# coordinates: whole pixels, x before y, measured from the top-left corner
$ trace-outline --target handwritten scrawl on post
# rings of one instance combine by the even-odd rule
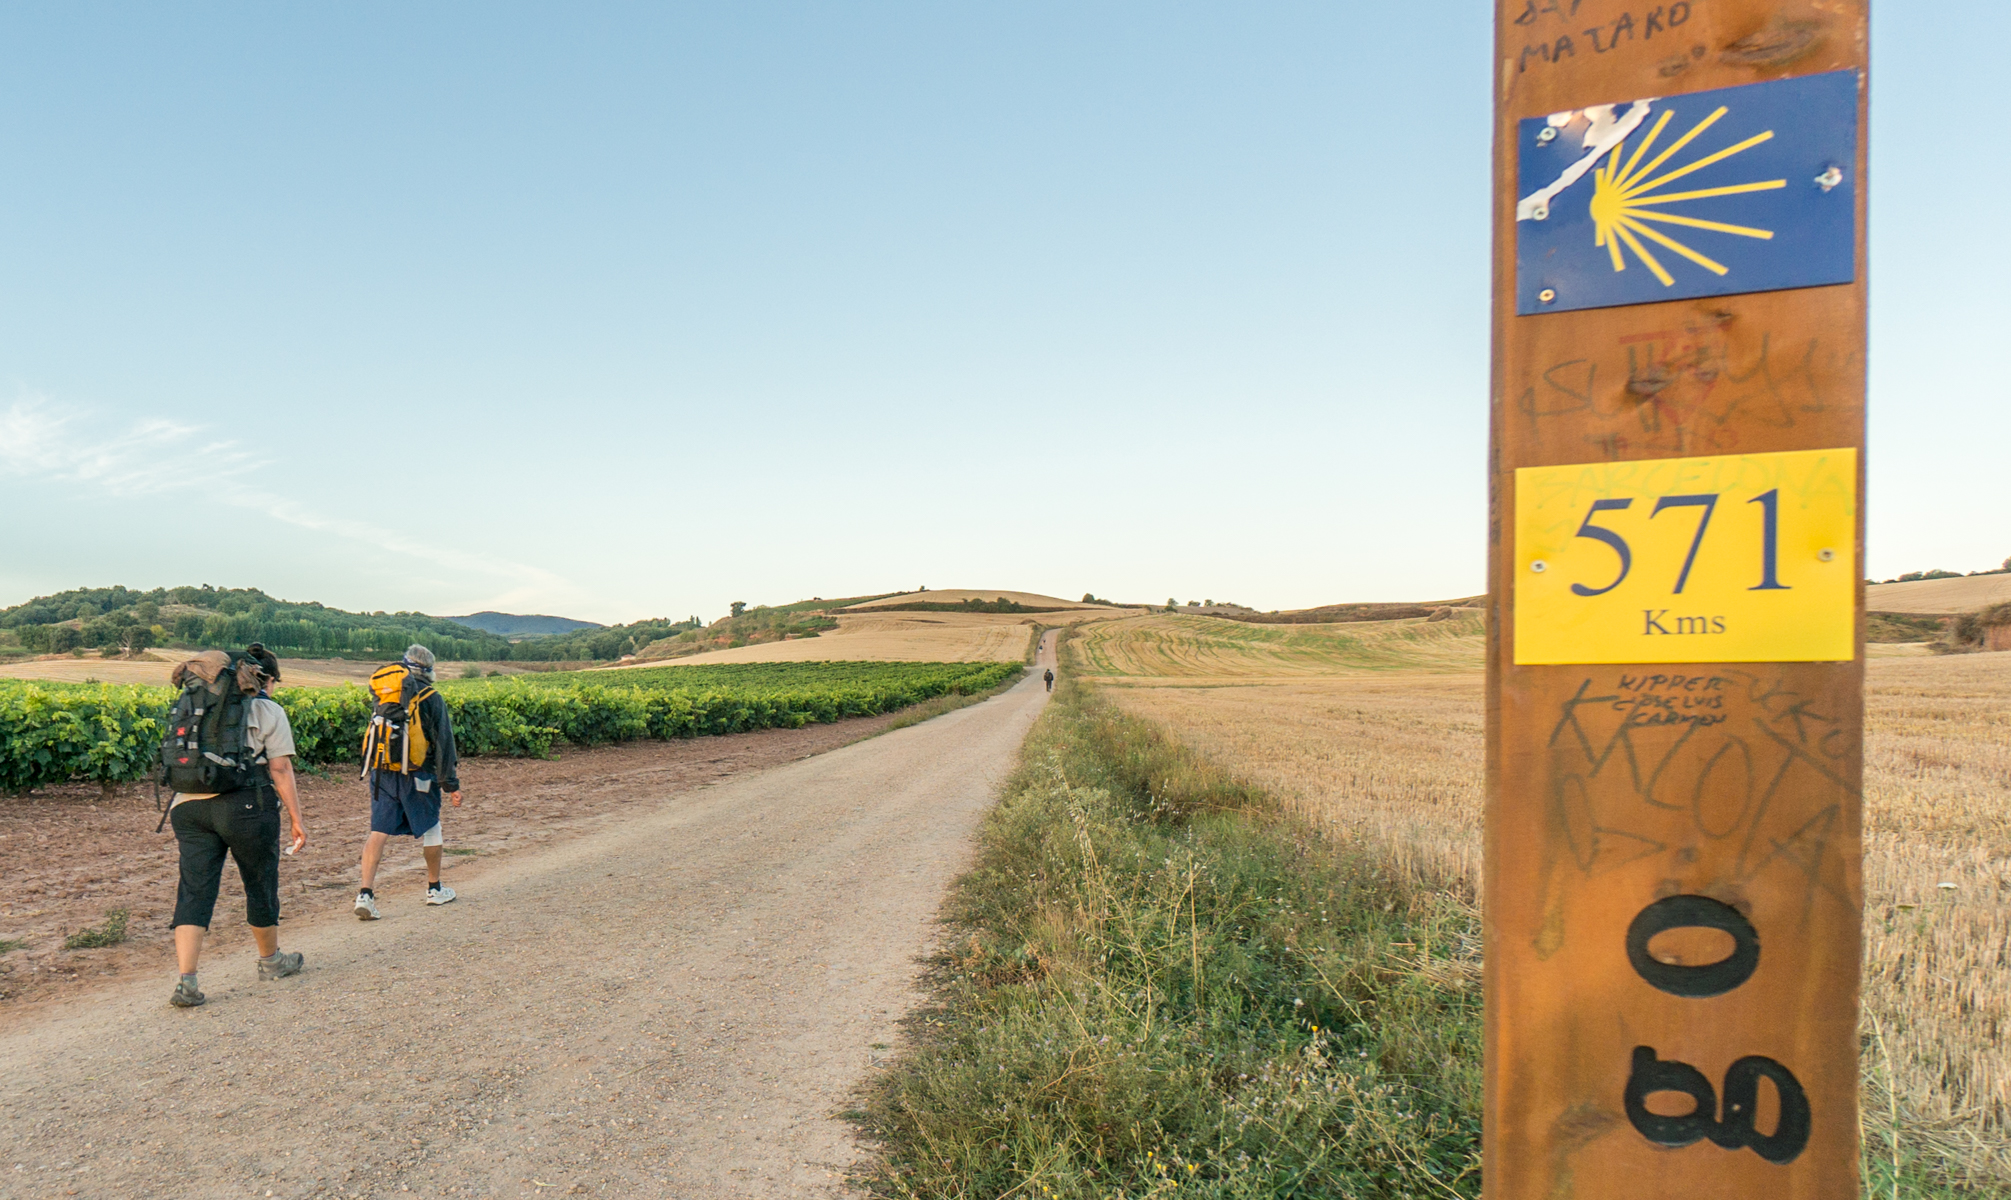
[[[1710,296],[1851,283],[1855,272],[1855,188],[1852,174],[1857,137],[1858,73],[1836,72],[1523,118],[1518,124],[1516,312],[1525,315]]]
[[[1567,950],[1566,924],[1582,918],[1588,892],[1601,904],[1639,904],[1621,937],[1602,945],[1596,958],[1632,969],[1598,975],[1614,1005],[1628,1014],[1610,1075],[1627,1122],[1646,1141],[1671,1150],[1708,1141],[1724,1151],[1748,1150],[1776,1166],[1797,1160],[1812,1138],[1815,1105],[1795,1066],[1808,1063],[1795,1039],[1760,1033],[1749,1043],[1718,1044],[1709,1022],[1719,999],[1781,988],[1782,972],[1792,973],[1812,921],[1855,913],[1859,902],[1849,822],[1862,793],[1848,772],[1861,747],[1840,714],[1772,669],[1704,668],[1587,672],[1561,706],[1547,743],[1552,765],[1553,854],[1539,879],[1546,915],[1531,945],[1543,960]],[[1696,1011],[1671,1025],[1644,1018],[1643,986]],[[1714,949],[1654,949],[1658,937],[1705,930],[1721,935]],[[1716,845],[1715,865],[1699,871],[1699,848]],[[1612,880],[1630,877],[1656,896],[1652,900]]]

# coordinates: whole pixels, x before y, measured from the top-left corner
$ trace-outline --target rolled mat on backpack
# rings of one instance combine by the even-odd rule
[[[224,651],[210,649],[174,667],[170,677],[171,686],[182,688],[191,676],[198,678],[213,691],[220,691],[217,680],[230,666],[234,656]],[[237,656],[238,662],[235,677],[239,691],[254,695],[260,690],[263,680],[270,673],[257,659],[247,656]]]
[[[170,676],[171,686],[181,688],[191,674],[197,676],[206,684],[214,686],[218,677],[229,664],[231,658],[225,651],[209,650],[175,666]]]

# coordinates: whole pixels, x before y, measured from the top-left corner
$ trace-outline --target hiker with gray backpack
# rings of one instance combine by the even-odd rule
[[[385,666],[372,674],[369,686],[375,703],[362,744],[362,772],[371,789],[371,830],[361,858],[361,885],[353,910],[360,920],[376,920],[382,916],[374,891],[376,871],[390,836],[418,837],[428,872],[427,906],[450,904],[457,895],[441,881],[443,845],[440,798],[444,795],[458,808],[461,804],[457,749],[445,702],[433,685],[435,657],[428,647],[409,645],[400,663]]]
[[[280,805],[286,808],[294,833],[287,854],[298,852],[307,842],[292,765],[296,745],[286,712],[264,692],[280,678],[278,661],[256,642],[246,652],[207,651],[175,667],[170,680],[181,691],[169,712],[158,781],[174,790],[162,824],[173,823],[180,853],[179,881],[172,925],[180,978],[169,1002],[178,1007],[197,1007],[207,1002],[198,984],[198,962],[218,896],[226,853],[236,862],[246,896],[247,916],[258,951],[257,978],[271,981],[300,973],[305,956],[278,950]]]

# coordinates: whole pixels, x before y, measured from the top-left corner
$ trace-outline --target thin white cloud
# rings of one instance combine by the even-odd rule
[[[161,418],[143,419],[122,430],[106,432],[87,412],[60,410],[46,399],[18,400],[0,416],[0,475],[88,487],[118,497],[142,497],[199,488],[211,499],[257,512],[273,520],[507,585],[486,602],[493,606],[522,602],[553,605],[583,598],[585,593],[560,576],[530,565],[421,539],[350,518],[329,515],[260,485],[257,477],[262,465],[250,449],[230,439],[205,439],[203,427]]]
[[[141,420],[125,431],[108,435],[88,433],[79,413],[54,413],[46,401],[17,401],[0,419],[0,473],[87,484],[119,496],[142,495],[183,486],[195,471],[196,460],[211,480],[241,474],[249,465],[251,456],[231,442],[198,443],[199,427],[161,419]]]

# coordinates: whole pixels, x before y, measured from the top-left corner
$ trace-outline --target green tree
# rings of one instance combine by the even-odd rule
[[[730,605],[730,616],[736,618],[742,616],[747,606],[746,602],[740,601],[733,601]]]
[[[80,629],[67,625],[49,626],[49,652],[59,654],[73,652],[83,644],[83,637]]]
[[[119,646],[121,631],[121,622],[109,617],[97,617],[84,621],[80,631],[81,641],[83,645],[109,652],[116,650]]]

